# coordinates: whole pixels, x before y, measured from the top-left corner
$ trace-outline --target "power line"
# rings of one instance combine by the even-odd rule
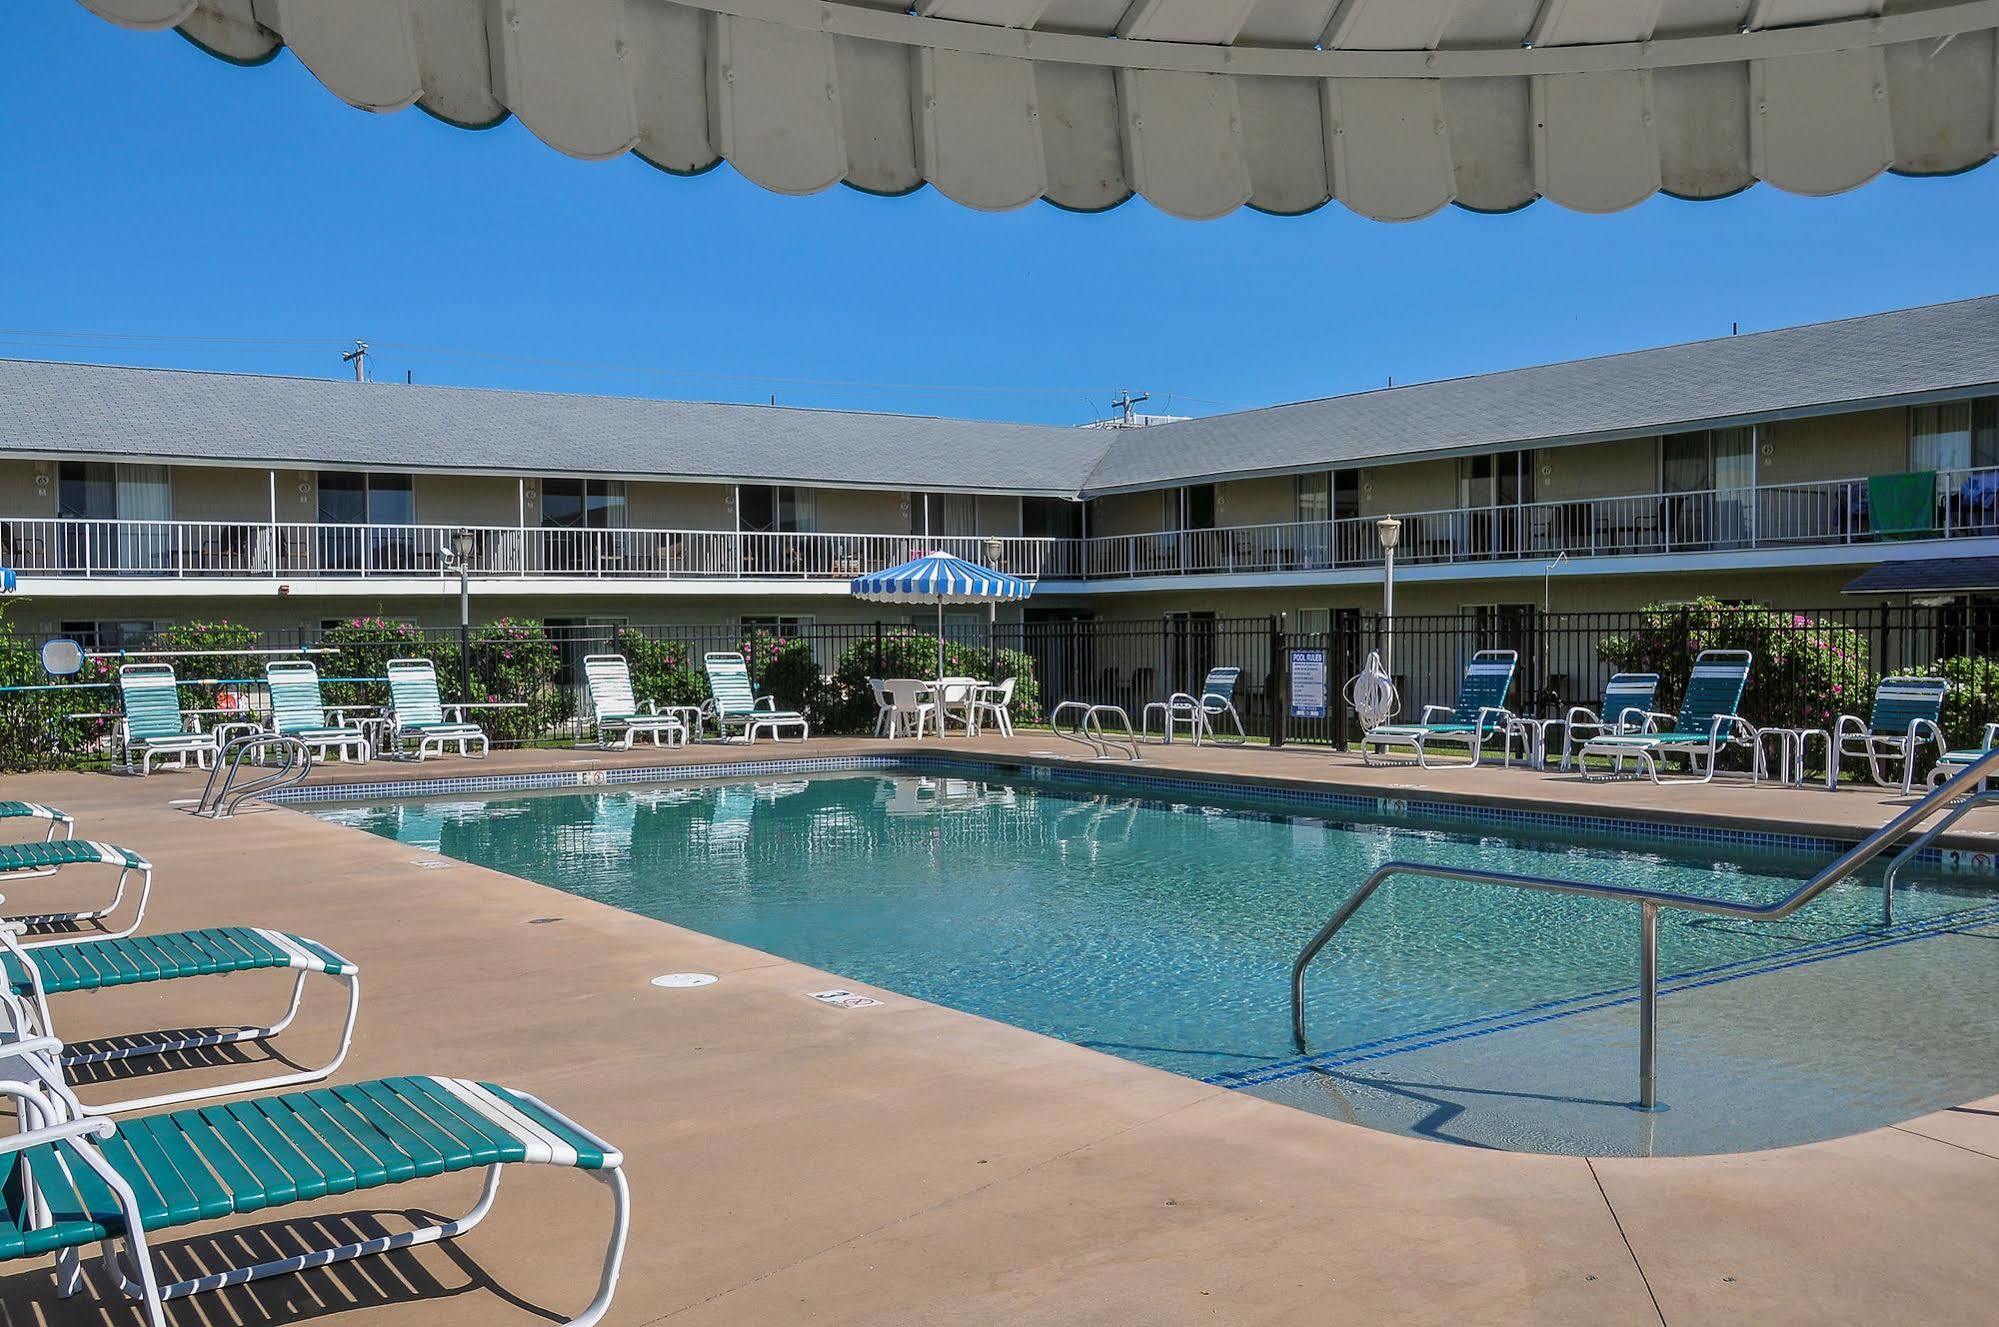
[[[392,341],[369,341],[369,354],[392,350],[404,355],[428,355],[538,367],[685,380],[866,390],[1008,395],[1076,395],[1089,390],[1072,386],[1053,386],[894,382],[734,373],[484,351]],[[69,349],[100,350],[115,348],[119,344],[276,348],[352,348],[352,338],[226,337],[17,328],[0,328],[0,338],[32,340],[39,344]],[[1232,402],[1188,395],[1188,401],[1228,407]]]

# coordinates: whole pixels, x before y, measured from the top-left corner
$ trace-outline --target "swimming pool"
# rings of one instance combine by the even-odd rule
[[[1999,1089],[1999,899],[1984,882],[1930,872],[1905,876],[1894,928],[1881,928],[1874,879],[1841,885],[1782,923],[1756,924],[1667,912],[1661,915],[1660,1114],[1634,1113],[1636,932],[1632,909],[1605,901],[1421,879],[1390,882],[1315,964],[1307,1002],[1315,1055],[1299,1057],[1289,1039],[1288,970],[1301,945],[1372,868],[1392,858],[1636,884],[1757,902],[1785,894],[1825,860],[1776,850],[1507,827],[1503,836],[1456,821],[1339,817],[998,777],[871,773],[641,786],[606,792],[476,796],[314,806],[316,815],[908,994],[1187,1075],[1373,1126],[1483,1146],[1614,1155],[1739,1150],[1838,1135],[1958,1104]]]

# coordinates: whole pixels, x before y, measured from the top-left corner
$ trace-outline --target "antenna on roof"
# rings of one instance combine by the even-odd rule
[[[1739,333],[1739,322],[1731,321],[1731,336],[1738,335]]]
[[[1135,397],[1126,389],[1121,389],[1119,396],[1111,402],[1112,406],[1120,410],[1124,426],[1129,427],[1134,423],[1133,407],[1149,400],[1149,393],[1142,393]]]
[[[369,350],[367,342],[356,339],[354,350],[342,354],[342,363],[353,363],[356,382],[365,382],[365,360]]]

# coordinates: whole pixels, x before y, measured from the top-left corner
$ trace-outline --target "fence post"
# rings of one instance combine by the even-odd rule
[[[879,679],[885,676],[883,660],[882,633],[882,624],[878,618],[873,624],[874,664],[875,676]]]
[[[1266,686],[1266,694],[1270,696],[1273,709],[1269,735],[1270,747],[1279,749],[1284,745],[1288,735],[1289,701],[1289,673],[1282,614],[1271,614],[1268,620],[1270,655],[1270,674]]]

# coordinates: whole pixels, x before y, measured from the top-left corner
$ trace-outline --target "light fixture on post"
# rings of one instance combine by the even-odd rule
[[[456,570],[460,581],[459,672],[461,700],[465,703],[472,703],[469,643],[469,582],[470,566],[475,548],[475,536],[471,530],[461,527],[452,532],[442,550],[447,571]]]
[[[988,666],[989,680],[997,684],[999,671],[996,622],[997,604],[996,600],[989,602],[988,641]],[[988,536],[984,546],[988,568],[1001,571],[999,563],[1004,551],[1003,541],[997,536]]]
[[[1393,676],[1392,662],[1394,595],[1394,572],[1395,554],[1403,524],[1391,514],[1380,519],[1376,526],[1379,541],[1384,552],[1384,593],[1383,608],[1384,624],[1383,645],[1384,667],[1389,676]]]

